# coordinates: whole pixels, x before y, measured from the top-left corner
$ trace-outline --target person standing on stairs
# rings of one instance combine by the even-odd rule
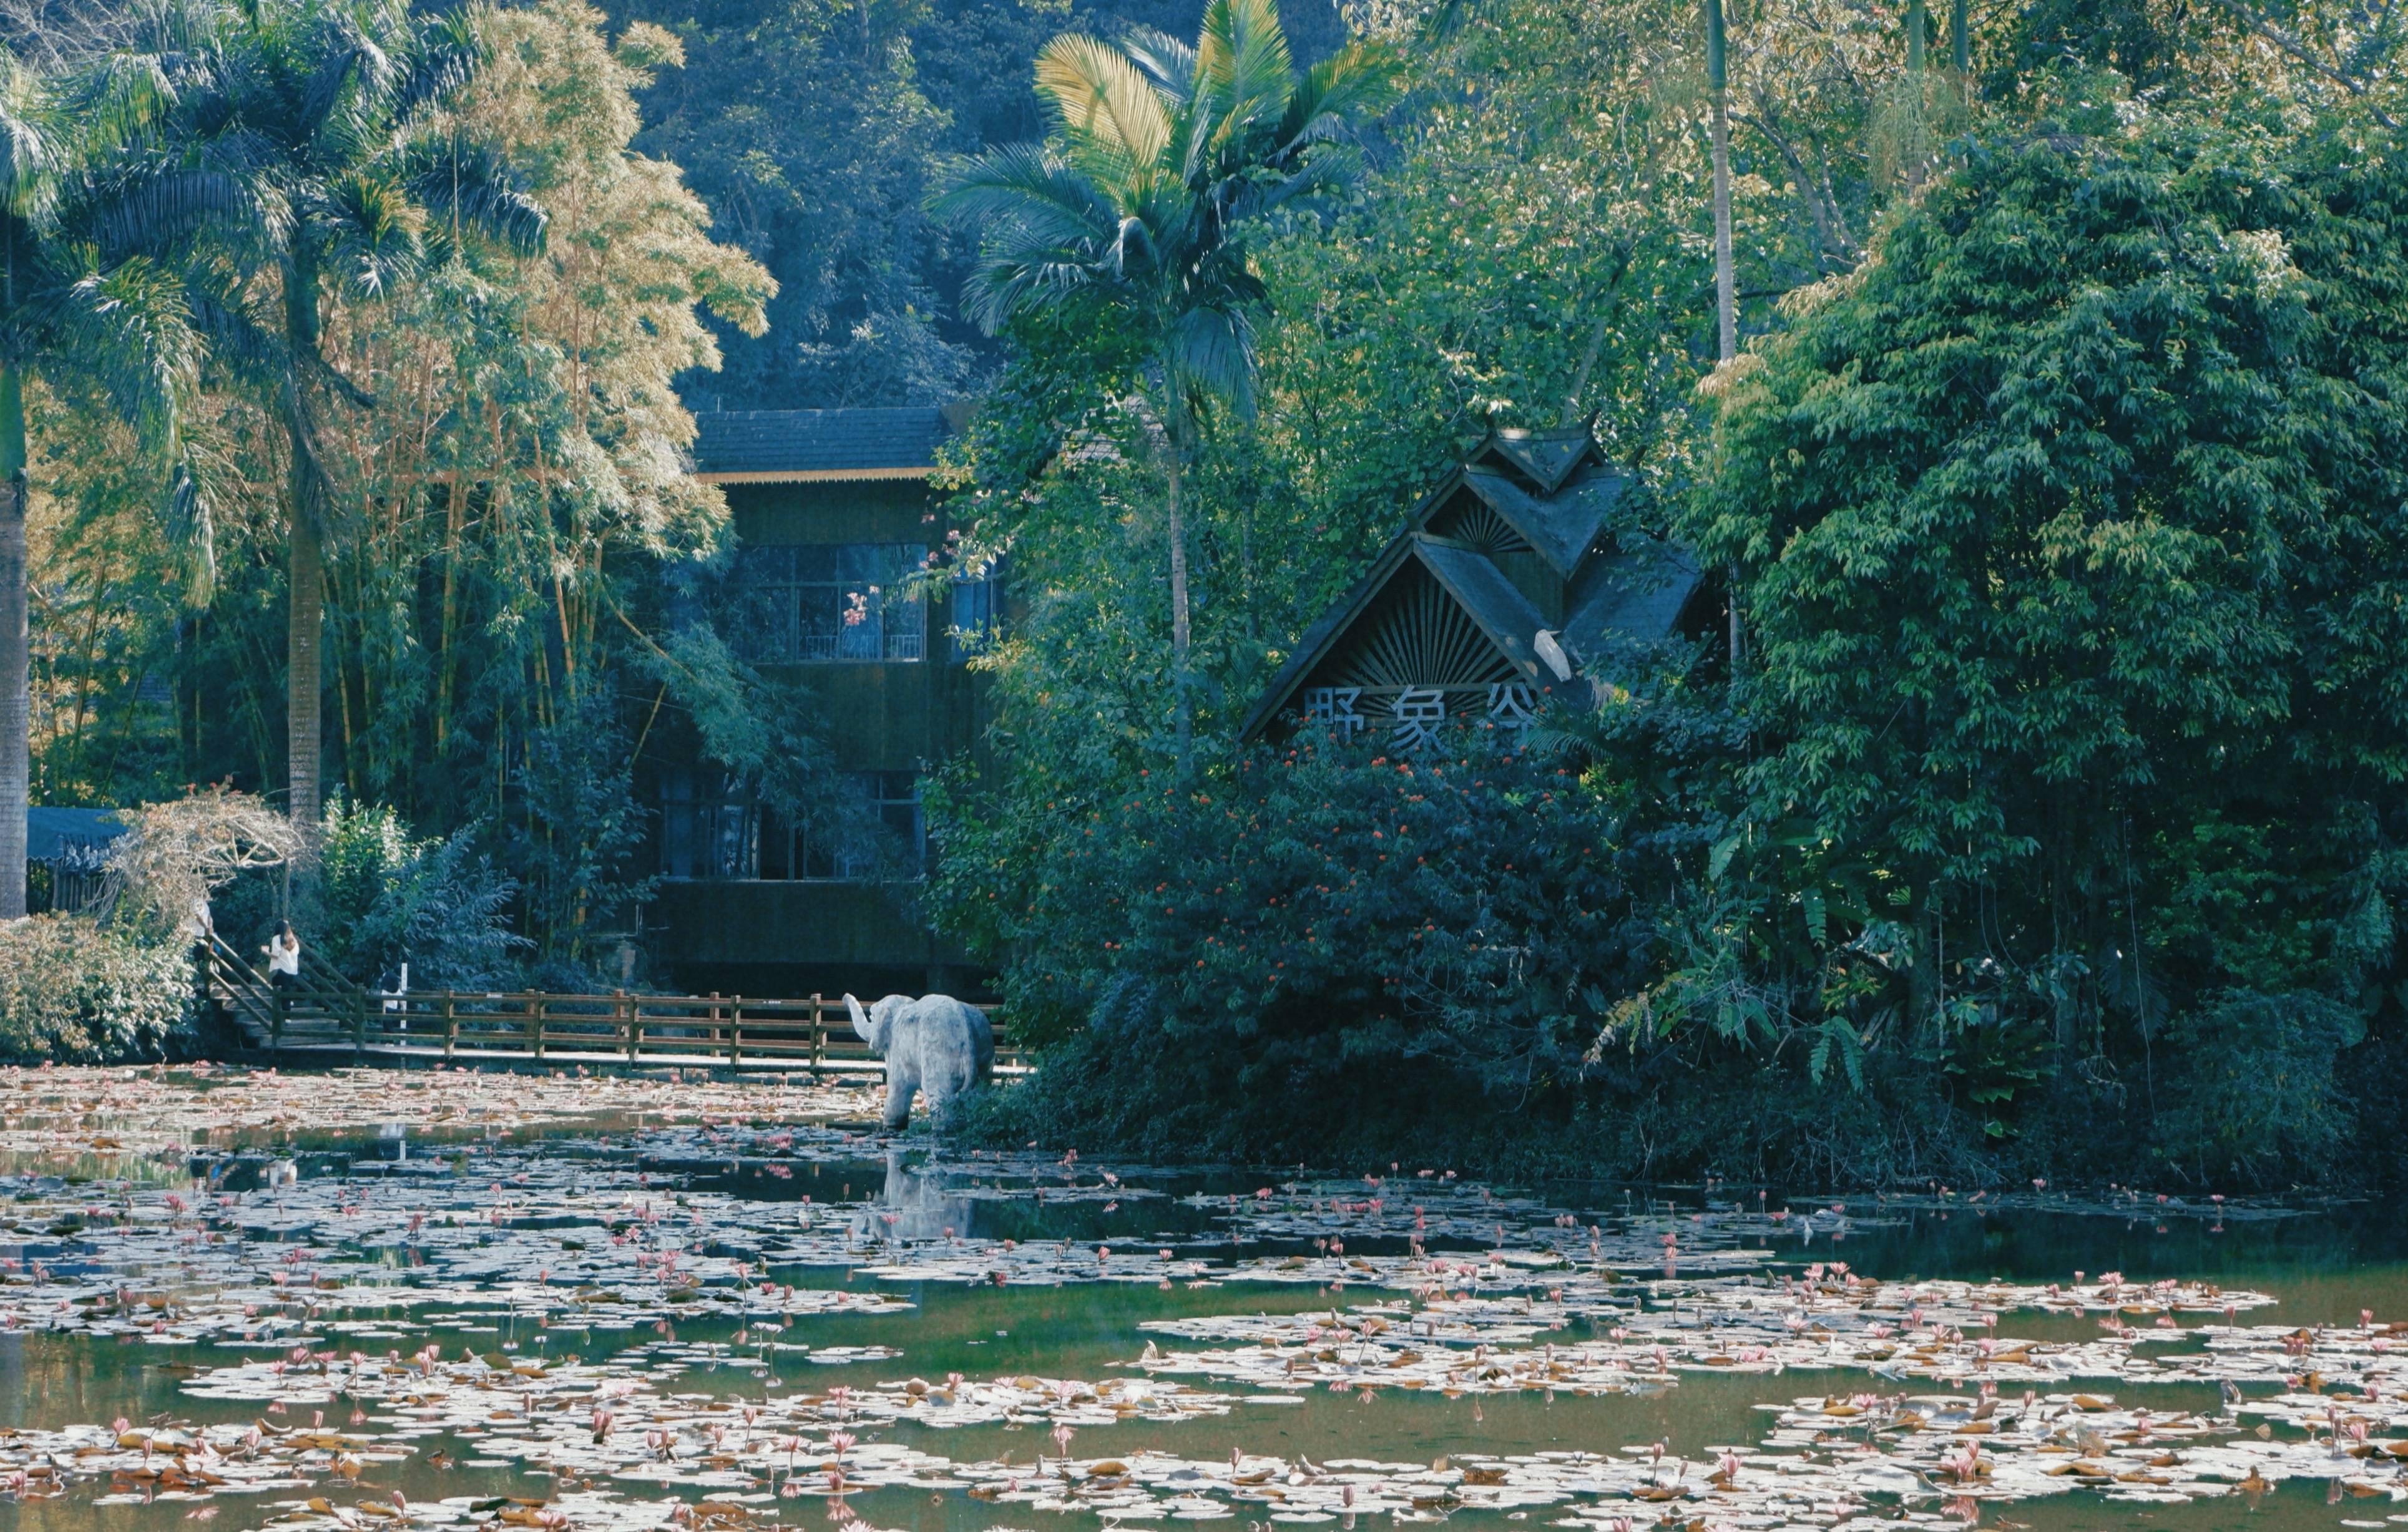
[[[262,950],[268,957],[270,985],[280,994],[298,986],[301,947],[292,923],[287,920],[280,922],[277,932]]]

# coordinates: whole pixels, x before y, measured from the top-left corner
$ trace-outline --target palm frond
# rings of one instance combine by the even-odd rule
[[[490,50],[481,26],[481,14],[476,8],[462,7],[423,22],[410,65],[394,86],[393,101],[395,115],[405,120],[445,100],[472,80],[489,60]]]
[[[215,551],[215,508],[221,496],[216,493],[217,477],[202,454],[187,451],[179,454],[169,473],[160,516],[172,546],[181,554],[185,601],[195,609],[206,606],[214,594],[217,573]]]
[[[1252,415],[1257,356],[1249,308],[1236,302],[1188,308],[1174,321],[1163,349],[1164,366],[1172,383],[1188,394],[1226,400],[1240,415]]]
[[[1197,70],[1197,51],[1191,44],[1152,27],[1135,27],[1123,36],[1120,47],[1160,93],[1176,107],[1185,105],[1193,98]]]
[[[174,105],[178,94],[165,61],[154,54],[118,49],[68,77],[64,98],[74,118],[79,144],[87,157],[105,156],[148,133]]]
[[[1212,0],[1207,7],[1198,42],[1195,109],[1212,125],[1201,141],[1217,149],[1242,137],[1256,126],[1283,118],[1295,85],[1292,57],[1272,0]]]
[[[204,342],[191,322],[179,274],[143,256],[103,266],[95,251],[88,246],[70,251],[66,279],[48,303],[51,343],[41,362],[46,375],[76,377],[99,390],[151,451],[171,449],[183,403],[197,390]]]
[[[107,260],[159,252],[181,243],[205,228],[238,227],[258,218],[259,210],[241,180],[222,169],[140,159],[120,161],[106,177],[79,179],[64,197],[60,222],[72,234],[96,241]]]
[[[38,221],[46,215],[48,195],[63,159],[50,120],[52,104],[40,75],[11,54],[0,50],[0,213]]]
[[[422,216],[400,181],[367,171],[352,171],[333,179],[320,209],[326,235],[325,264],[330,273],[351,295],[370,299],[386,297],[404,276],[416,269],[422,253],[420,233]]]
[[[251,311],[239,297],[240,280],[204,265],[186,275],[185,302],[193,325],[205,341],[208,368],[229,376],[255,394],[272,393],[292,371],[295,363],[278,328]]]
[[[964,310],[990,335],[1074,292],[1094,289],[1111,279],[1110,270],[1092,243],[1083,241],[1065,245],[1017,226],[1006,225],[988,240],[964,289]]]
[[[1398,83],[1397,62],[1384,51],[1357,42],[1310,67],[1295,93],[1278,130],[1282,153],[1355,131],[1363,121],[1386,109],[1398,98]]]
[[[1171,126],[1168,106],[1129,56],[1088,36],[1069,33],[1054,38],[1039,53],[1036,66],[1036,88],[1064,136],[1074,140],[1084,137],[1121,147],[1134,163],[1155,161],[1171,140]]]
[[[456,242],[464,232],[493,239],[523,255],[542,251],[549,224],[548,211],[521,184],[496,145],[454,135],[428,135],[411,140],[399,158],[400,174],[410,195],[425,208],[449,240]]]
[[[327,25],[337,31],[337,41],[328,49],[304,85],[298,116],[302,136],[311,137],[341,131],[343,119],[365,82],[383,61],[380,51],[353,28],[330,16]]]
[[[194,61],[210,52],[224,18],[222,6],[215,0],[137,0],[128,7],[126,40],[131,50],[169,62],[173,72],[179,73]]]
[[[1041,145],[1017,145],[996,148],[973,158],[957,161],[940,170],[928,207],[934,215],[964,227],[1008,225],[1065,245],[1087,238],[1099,248],[1117,225],[1118,213],[1089,179],[1077,173],[1055,152]]]

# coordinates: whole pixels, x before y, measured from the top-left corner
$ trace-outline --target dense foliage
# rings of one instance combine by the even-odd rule
[[[187,945],[123,926],[105,926],[79,916],[39,915],[0,925],[0,1055],[18,1061],[122,1062],[161,1059],[196,1043],[194,980]]]
[[[1712,479],[1690,523],[1701,552],[1735,569],[1755,644],[1739,699],[1764,748],[1733,780],[1745,804],[1723,878],[1740,890],[1774,1009],[1844,1012],[1858,1038],[1941,1049],[1971,1028],[2117,1110],[2129,1094],[2153,1110],[2161,1079],[2204,1078],[2252,1056],[2272,1091],[2293,1090],[2368,1023],[2392,1025],[2402,775],[2395,592],[2408,569],[2408,525],[2400,519],[2401,241],[2408,179],[2382,155],[2152,114],[2120,126],[1988,145],[1888,231],[1877,265],[1797,301],[1793,323],[1725,385]],[[1815,992],[1796,950],[1801,898],[1828,911],[1809,944],[1829,953],[1889,929],[1890,976],[1839,998]],[[2315,1107],[2286,1153],[2211,1139],[2201,1156],[2287,1153],[2300,1169],[2331,1147],[2326,1090],[2309,1087]]]
[[[125,1009],[25,1048],[138,1052],[173,1027],[115,979],[211,887],[236,925],[305,911],[323,954],[365,982],[589,979],[654,892],[644,762],[692,745],[751,798],[815,835],[860,816],[810,684],[748,667],[709,621],[731,541],[719,492],[686,474],[695,408],[980,401],[944,471],[954,524],[927,580],[1006,567],[1008,621],[972,641],[997,718],[982,768],[946,763],[927,907],[992,972],[1045,1068],[996,1104],[997,1133],[1283,1157],[1443,1148],[1536,1167],[1870,1178],[2165,1175],[2216,1185],[2395,1173],[2408,1040],[2397,945],[2402,802],[2402,178],[2390,23],[2345,7],[2013,0],[1926,36],[1927,5],[1731,0],[1723,75],[1692,0],[618,0],[423,10],[370,0],[180,1],[126,17],[68,6],[4,61],[13,143],[89,105],[73,155],[8,166],[9,238],[126,330],[52,345],[71,304],[11,309],[7,375],[26,385],[36,797],[167,805],[106,942],[28,927],[7,981],[66,1015]],[[1428,761],[1235,737],[1265,682],[1430,483],[1490,428],[1587,423],[1637,479],[1627,526],[1693,549],[1732,619],[1539,729],[1518,757],[1468,737]],[[295,827],[239,793],[291,781],[322,735],[335,812]],[[150,188],[141,239],[78,240],[110,194]],[[1720,359],[1716,245],[1726,199],[1740,355]],[[228,882],[186,853],[213,824],[255,866]],[[287,647],[301,633],[318,559],[327,597],[322,655]],[[137,64],[163,18],[207,45]]]
[[[1168,942],[1101,931],[1096,902],[1164,882],[1146,848],[1195,842],[1203,877],[1229,856],[1197,818],[1166,834],[1151,784],[1175,757],[1162,657],[1168,613],[1145,568],[1150,460],[1098,371],[1135,364],[1080,335],[1024,333],[965,463],[963,501],[1012,556],[1027,610],[987,661],[1006,699],[1007,769],[947,799],[947,919],[1058,1032],[1039,1111],[1098,1138],[1153,1142],[1166,1115],[1234,1153],[1443,1141],[1525,1163],[1865,1177],[2164,1173],[2202,1181],[2318,1179],[2384,1139],[2394,1039],[2393,788],[2390,603],[2398,234],[2383,109],[2330,59],[2367,39],[2286,32],[2238,7],[2206,28],[2141,6],[2079,40],[2047,7],[2024,7],[1974,36],[1972,76],[1908,68],[1895,31],[1809,4],[1733,10],[1737,245],[1750,354],[1715,371],[1694,18],[1670,7],[1473,7],[1441,48],[1422,47],[1387,159],[1347,207],[1289,223],[1263,251],[1260,416],[1213,421],[1197,464],[1198,689],[1212,795],[1236,793],[1245,756],[1225,741],[1269,670],[1445,462],[1488,426],[1584,419],[1648,487],[1652,519],[1726,574],[1746,644],[1680,656],[1614,707],[1556,720],[1552,756],[1612,833],[1626,896],[1584,956],[1621,977],[1584,1003],[1585,1069],[1543,1071],[1512,1110],[1427,1111],[1450,1088],[1482,1100],[1484,1062],[1426,1055],[1405,1076],[1283,1074],[1243,1025],[1203,1025],[1159,992]],[[1383,1032],[1383,1007],[1358,993],[1311,1009],[1297,1056],[1340,1056]],[[1327,880],[1272,863],[1241,887],[1255,901],[1308,897]],[[1398,970],[1398,953],[1369,951],[1358,984]],[[1263,959],[1296,962],[1304,931]]]
[[[568,0],[477,15],[479,66],[416,131],[491,146],[545,210],[548,237],[538,256],[491,242],[425,238],[384,287],[336,286],[325,300],[326,348],[373,390],[323,401],[314,440],[326,507],[325,733],[333,787],[352,804],[382,805],[495,868],[530,959],[574,970],[631,924],[650,882],[629,757],[648,718],[690,677],[652,638],[680,586],[724,555],[724,502],[684,472],[694,427],[672,379],[718,360],[702,311],[757,331],[772,284],[756,265],[707,236],[710,215],[670,165],[634,152],[635,93],[681,58],[674,36],[641,25],[606,38],[599,11]],[[121,437],[53,394],[36,466],[36,560],[40,590],[36,787],[50,801],[167,798],[195,780],[269,784],[284,780],[285,422],[245,387],[211,390],[218,580],[205,608],[184,609],[186,551],[150,511]],[[361,955],[363,978],[399,961]],[[461,966],[428,952],[422,972]]]
[[[953,925],[997,945],[1031,941],[1028,959],[1012,966],[1008,1003],[1026,1037],[1055,1047],[1047,1074],[1085,1087],[1046,1096],[1048,1131],[1149,1150],[1308,1153],[1407,1106],[1440,1112],[1459,1080],[1474,1082],[1482,1110],[1517,1109],[1582,1076],[1603,1009],[1636,978],[1629,899],[1612,816],[1564,770],[1505,754],[1483,730],[1469,732],[1454,758],[1389,759],[1326,741],[1247,752],[1216,781],[1182,786],[1167,772],[1110,804],[1053,806],[1042,849],[964,830],[949,845],[939,895]],[[1026,902],[1006,909],[994,885],[1007,870],[1026,878]]]

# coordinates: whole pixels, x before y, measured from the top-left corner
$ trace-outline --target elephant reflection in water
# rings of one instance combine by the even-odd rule
[[[939,1173],[907,1167],[899,1151],[887,1151],[884,1181],[880,1200],[866,1205],[854,1215],[853,1231],[858,1238],[893,1240],[939,1240],[950,1235],[968,1235],[973,1212],[973,1199],[948,1192],[944,1179]]]

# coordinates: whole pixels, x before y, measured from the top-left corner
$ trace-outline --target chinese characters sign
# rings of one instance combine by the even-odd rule
[[[1302,694],[1302,722],[1351,739],[1376,726],[1385,733],[1390,749],[1412,753],[1440,743],[1440,732],[1452,719],[1475,723],[1505,736],[1509,748],[1519,750],[1536,719],[1537,693],[1532,685],[1517,682],[1498,682],[1478,687],[1411,686],[1393,687],[1331,686],[1307,688]]]

